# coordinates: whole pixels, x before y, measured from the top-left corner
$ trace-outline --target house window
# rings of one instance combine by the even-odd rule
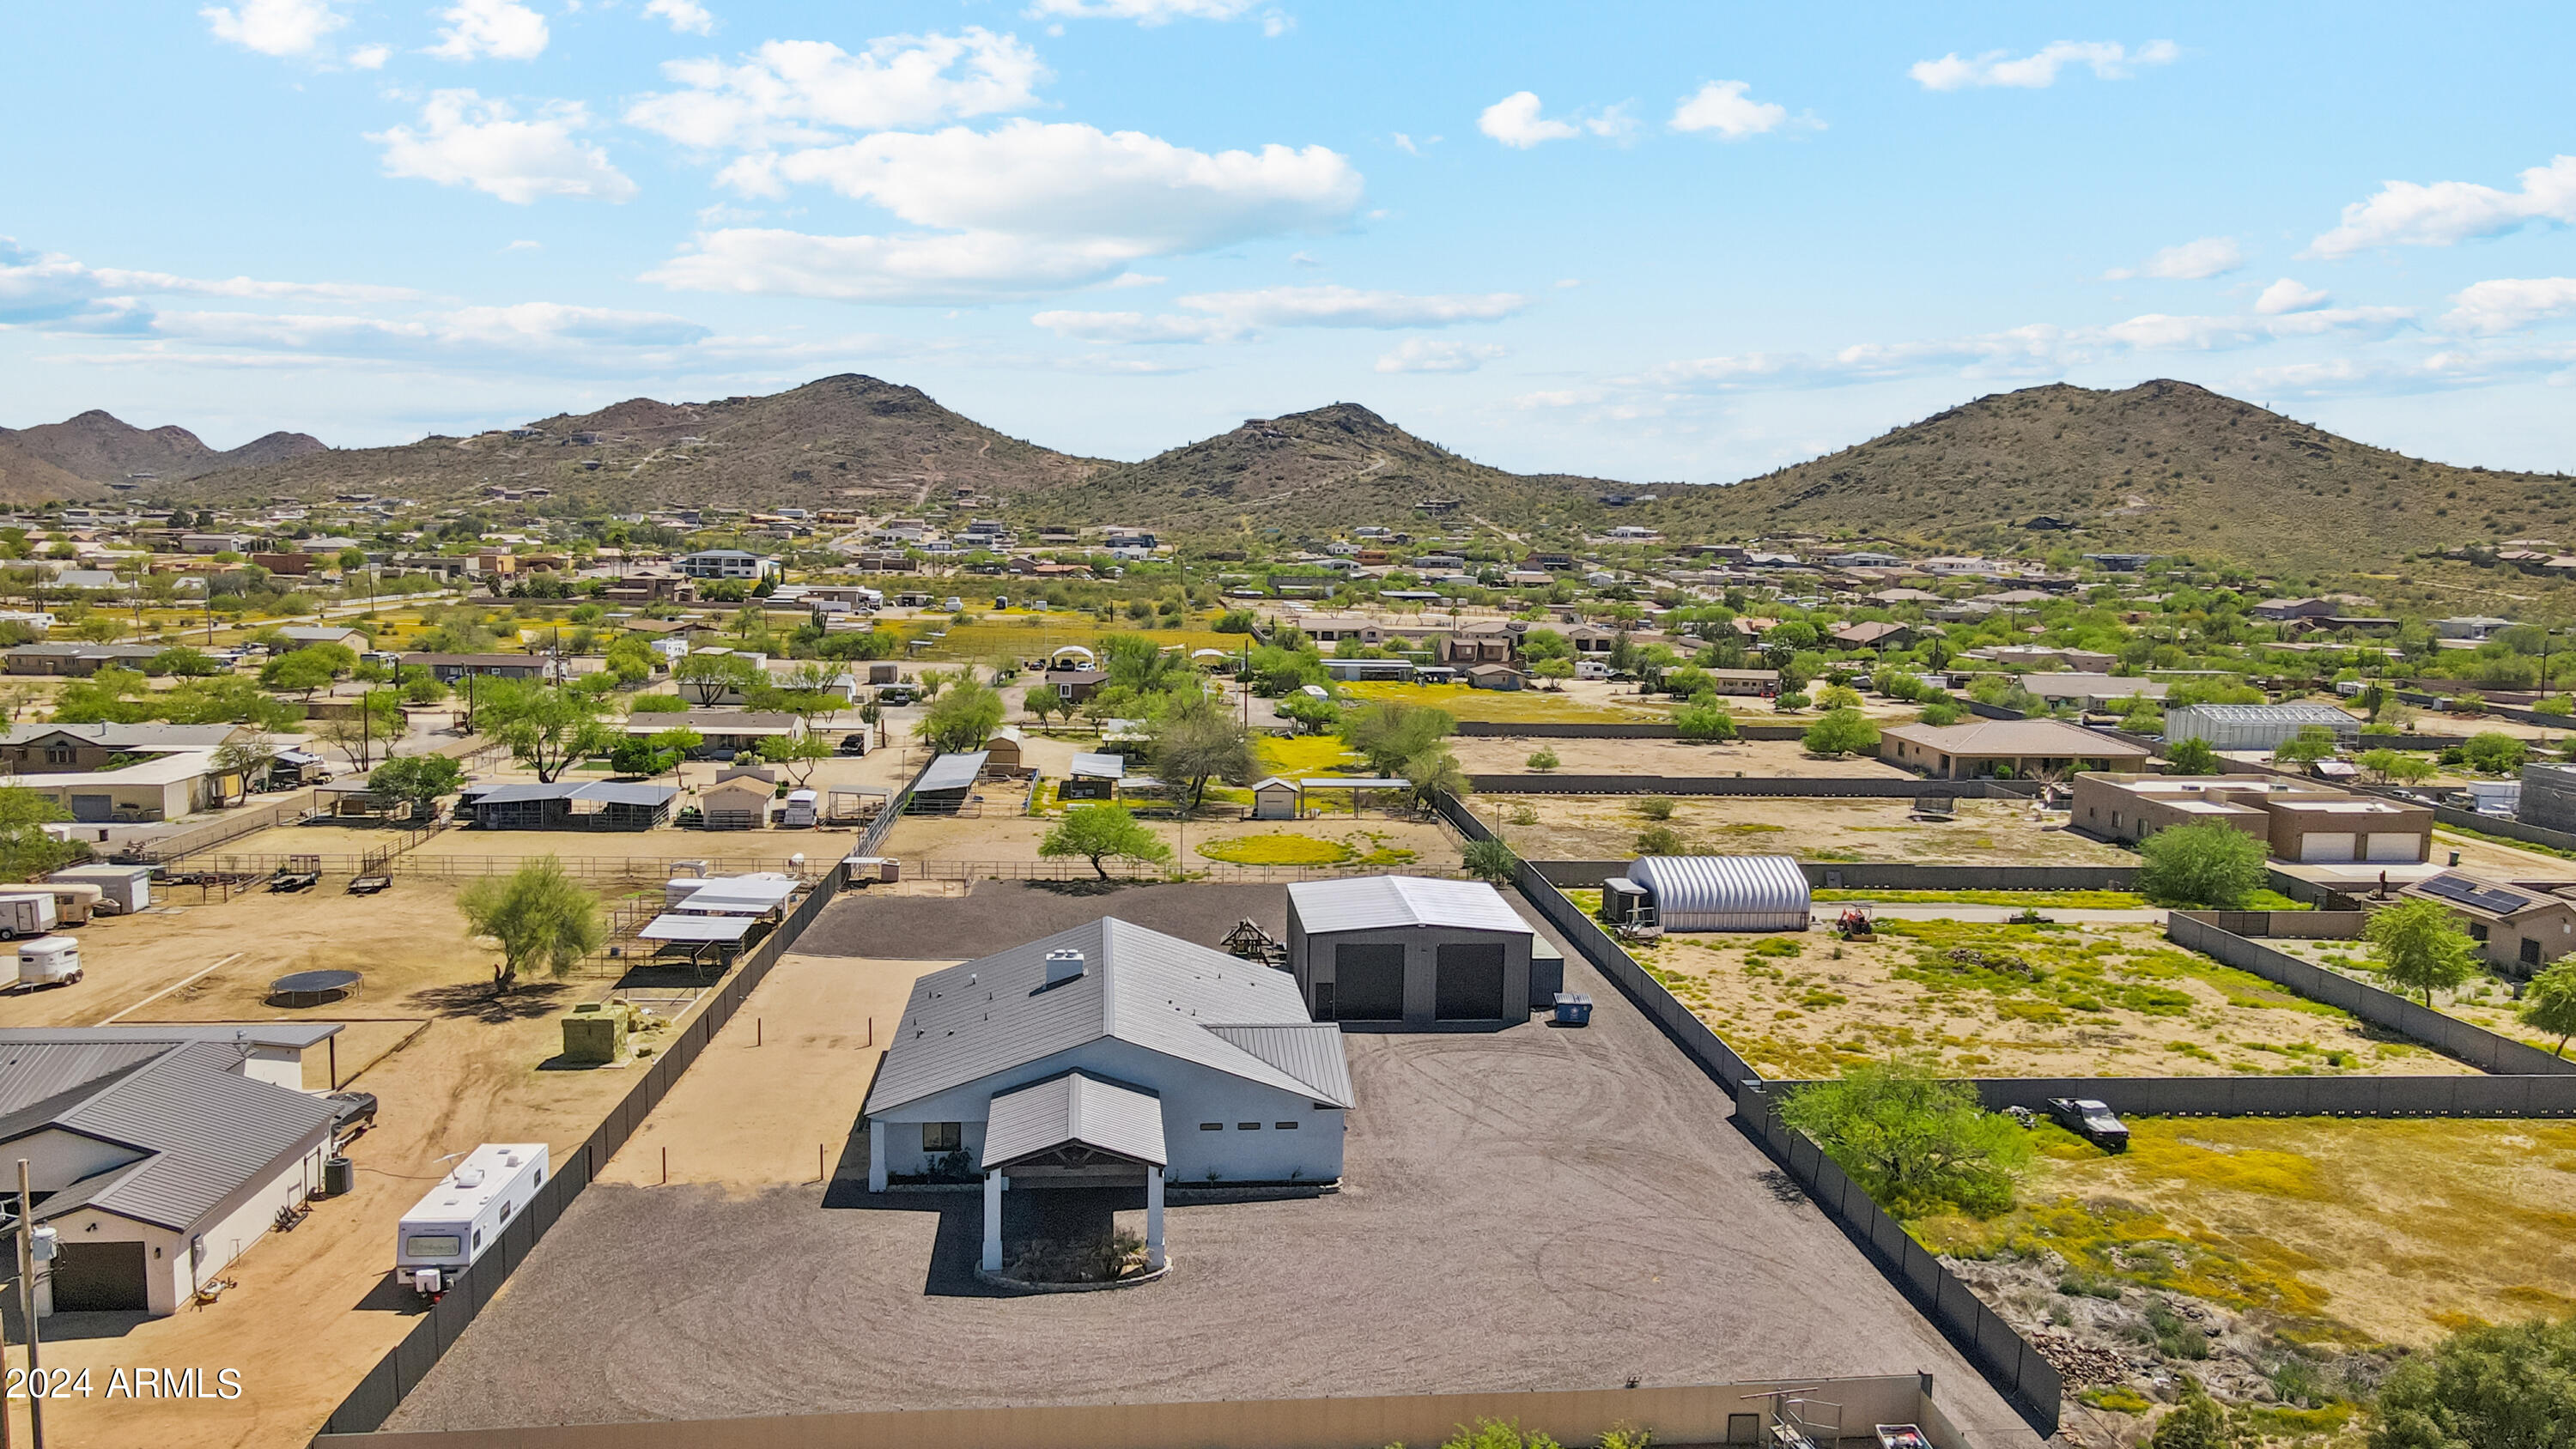
[[[1298,1130],[1300,1126],[1298,1120],[1279,1120],[1273,1124],[1275,1130]]]
[[[922,1141],[924,1154],[943,1154],[962,1151],[962,1122],[924,1122],[922,1126]]]
[[[75,746],[57,745],[48,745],[45,749],[45,759],[48,764],[72,764],[77,762],[77,750]]]
[[[1199,1130],[1206,1132],[1223,1131],[1223,1122],[1202,1122],[1199,1126]]]
[[[1238,1122],[1236,1126],[1238,1131],[1255,1131],[1260,1130],[1261,1124],[1255,1120],[1250,1122]]]

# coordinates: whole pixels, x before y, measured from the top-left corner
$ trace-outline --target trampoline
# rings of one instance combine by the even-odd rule
[[[269,998],[272,1004],[288,1007],[308,1007],[328,1004],[345,998],[362,980],[361,973],[345,970],[318,970],[290,974],[273,981]]]

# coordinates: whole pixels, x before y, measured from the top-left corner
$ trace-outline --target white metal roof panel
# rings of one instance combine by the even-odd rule
[[[984,1168],[1004,1167],[1065,1145],[1077,1143],[1159,1167],[1168,1163],[1160,1099],[1151,1093],[1110,1083],[1079,1072],[1070,1072],[992,1098],[982,1157]]]
[[[720,915],[682,916],[665,914],[657,917],[638,932],[639,939],[697,943],[738,942],[757,922],[757,917],[749,915]]]
[[[1308,934],[1413,926],[1432,926],[1531,934],[1532,929],[1489,883],[1402,876],[1373,876],[1289,884],[1291,909]]]
[[[1813,896],[1795,857],[1784,855],[1671,857],[1641,857],[1626,875],[1646,890],[1655,903],[1657,923],[1667,931],[1724,930],[1771,931],[1804,929],[1809,923]]]

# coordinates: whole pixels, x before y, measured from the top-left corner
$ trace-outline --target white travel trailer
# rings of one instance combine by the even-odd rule
[[[503,1230],[526,1208],[545,1181],[550,1161],[545,1144],[485,1144],[474,1150],[400,1221],[397,1234],[397,1272],[416,1291],[434,1300],[499,1239]]]
[[[0,940],[15,940],[21,937],[45,935],[57,925],[56,900],[49,890],[41,892],[23,891],[0,895]]]

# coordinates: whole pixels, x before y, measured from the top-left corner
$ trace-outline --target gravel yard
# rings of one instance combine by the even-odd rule
[[[1174,1277],[1133,1291],[1016,1298],[990,1296],[969,1273],[981,1204],[969,1193],[870,1196],[848,1175],[825,1196],[813,1185],[595,1186],[582,1197],[387,1427],[421,1429],[859,1409],[1608,1386],[1802,1375],[1933,1372],[1948,1410],[1982,1444],[2035,1446],[2038,1441],[1854,1248],[1730,1125],[1728,1098],[1577,958],[1568,983],[1601,1003],[1587,1031],[1528,1025],[1488,1035],[1356,1035],[1347,1039],[1357,1091],[1343,1192],[1309,1200],[1174,1207],[1169,1216]],[[957,958],[1039,935],[1105,910],[1194,940],[1213,939],[1240,917],[1279,921],[1281,888],[1150,887],[1091,898],[988,885],[969,898],[863,897],[833,909],[802,948]],[[691,1072],[720,1071],[755,1054],[714,1052]]]

